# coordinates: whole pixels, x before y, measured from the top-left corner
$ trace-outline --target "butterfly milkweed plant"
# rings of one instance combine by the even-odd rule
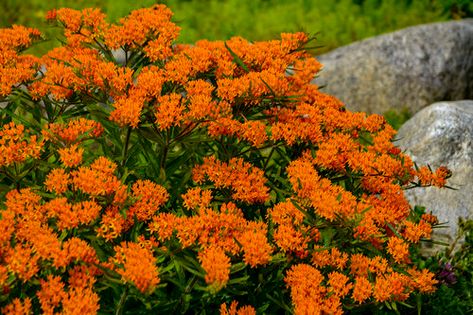
[[[50,11],[46,20],[63,29],[64,43],[39,58],[22,52],[43,37],[38,30],[17,25],[0,30],[0,180],[0,305],[2,314],[171,314],[182,313],[217,314],[339,314],[384,308],[395,309],[397,304],[408,304],[411,298],[436,291],[435,274],[416,265],[412,258],[421,240],[429,239],[437,218],[410,206],[403,195],[406,188],[445,185],[449,170],[415,166],[411,159],[392,143],[396,132],[382,116],[350,112],[339,100],[322,92],[311,82],[322,66],[306,49],[311,39],[306,33],[282,34],[279,40],[250,42],[236,36],[228,41],[199,41],[192,45],[174,44],[181,28],[171,21],[172,13],[164,4],[133,11],[114,25],[107,22],[100,9],[73,10],[66,8]]]

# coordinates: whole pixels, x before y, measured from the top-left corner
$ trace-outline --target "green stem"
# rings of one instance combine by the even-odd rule
[[[263,167],[263,172],[265,172],[271,158],[275,150],[275,149],[274,145],[271,149],[271,150],[267,158]]]
[[[162,154],[160,162],[160,179],[164,182],[166,178],[165,168],[166,166],[166,162],[170,144],[170,133],[169,129],[166,133],[165,143],[162,150]]]
[[[181,309],[182,306],[184,302],[184,299],[185,295],[189,295],[192,290],[198,279],[195,275],[194,275],[191,281],[186,288],[181,296],[179,300],[179,302],[176,306],[174,310],[174,312],[176,312]]]
[[[132,127],[128,127],[124,146],[123,147],[122,156],[121,167],[123,168],[125,165],[127,157],[129,143],[132,129]]]
[[[128,297],[128,285],[127,285],[122,293],[122,295],[121,296],[115,312],[115,315],[122,315],[123,313],[123,312],[127,297]]]

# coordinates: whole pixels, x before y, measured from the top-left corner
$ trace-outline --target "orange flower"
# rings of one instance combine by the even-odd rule
[[[67,265],[74,262],[82,262],[88,264],[97,264],[98,260],[96,252],[94,248],[90,246],[87,242],[81,239],[76,237],[72,237],[65,242],[63,244],[62,256],[65,261]]]
[[[100,196],[111,195],[120,193],[124,194],[121,187],[123,186],[116,176],[114,176],[112,170],[117,166],[111,162],[105,162],[104,157],[98,159],[89,167],[82,166],[70,173],[71,175],[71,180],[74,190],[80,190],[83,192],[92,196]]]
[[[83,314],[97,314],[100,307],[99,302],[99,298],[98,294],[94,292],[92,288],[87,287],[85,288],[71,288],[64,296],[62,301],[63,311],[64,314],[72,314],[76,315]]]
[[[187,97],[190,101],[189,106],[189,111],[186,115],[188,119],[194,121],[216,116],[215,112],[218,107],[212,97],[212,94],[214,87],[211,83],[203,80],[195,80],[189,82],[186,87],[187,93]]]
[[[47,280],[41,279],[40,284],[41,288],[36,294],[40,303],[42,312],[45,314],[54,314],[54,309],[59,306],[62,301],[64,294],[64,284],[59,276],[48,275]]]
[[[69,147],[57,150],[60,156],[60,159],[64,166],[72,168],[73,167],[77,166],[82,163],[82,159],[84,151],[84,149],[80,147],[79,149],[77,145],[72,145]]]
[[[136,78],[136,86],[147,98],[154,99],[158,99],[161,95],[162,90],[162,86],[168,78],[167,77],[163,70],[157,66],[151,65],[150,66],[143,68]],[[172,104],[176,104],[173,101]]]
[[[167,57],[160,47],[170,46],[179,33],[180,28],[170,21],[172,14],[171,10],[164,5],[155,5],[150,8],[145,8],[132,11],[128,17],[120,19],[120,25],[112,25],[105,35],[105,42],[108,47],[115,49],[122,47],[133,48],[142,47],[146,42],[151,40],[151,46],[145,50],[148,55],[153,61]]]
[[[413,243],[415,243],[419,242],[420,238],[424,237],[425,238],[429,238],[432,232],[432,226],[424,220],[420,220],[419,224],[415,224],[409,221],[404,222],[405,227],[403,233],[403,237]]]
[[[422,186],[429,186],[444,187],[446,184],[446,179],[451,176],[451,172],[444,166],[440,167],[433,173],[428,166],[424,166],[417,169],[416,175],[420,182]]]
[[[47,12],[46,18],[49,20],[57,20],[64,25],[68,39],[74,38],[73,34],[78,33],[83,35],[82,41],[87,42],[98,35],[106,25],[105,20],[105,16],[99,9],[87,8],[82,10],[82,11],[66,8],[59,9]]]
[[[120,274],[125,282],[129,282],[135,285],[140,292],[145,293],[152,293],[160,280],[158,276],[158,270],[155,264],[155,259],[151,250],[141,247],[139,244],[130,242],[122,242],[119,246],[115,246],[114,249],[116,253],[114,258],[110,259],[115,266],[115,271]]]
[[[233,300],[228,309],[225,303],[221,304],[220,309],[220,315],[256,315],[256,311],[253,307],[248,305],[237,308],[238,304],[238,302],[234,301]]]
[[[234,190],[233,197],[236,200],[240,200],[249,203],[260,203],[264,202],[269,198],[268,189],[265,185],[266,180],[263,171],[253,166],[249,163],[244,162],[242,158],[232,158],[228,164],[216,160],[215,157],[204,158],[204,164],[194,168],[193,173],[193,178],[195,182],[202,183],[206,176],[212,181],[217,188],[231,188]]]
[[[72,205],[68,203],[66,198],[56,198],[44,204],[43,208],[49,217],[57,217],[57,225],[60,230],[68,229],[77,227],[81,224],[88,224],[97,219],[101,211],[101,206],[93,201],[85,201]]]
[[[412,268],[408,270],[408,272],[412,277],[413,283],[414,288],[418,289],[420,293],[431,293],[435,292],[437,288],[434,286],[438,284],[438,282],[435,278],[435,274],[434,274],[428,270],[424,269],[422,270],[418,270],[414,268]]]
[[[299,264],[291,267],[292,268],[288,271],[284,280],[290,289],[292,302],[294,306],[294,314],[323,314],[324,300],[327,290],[322,284],[324,278],[320,271],[313,267],[305,264]]]
[[[349,218],[355,214],[357,207],[356,198],[349,192],[337,185],[333,185],[329,179],[321,178],[308,158],[306,156],[290,163],[287,169],[289,180],[298,196],[302,198],[307,198],[315,209],[315,212],[321,216],[331,221],[335,219],[338,214]]]
[[[350,279],[342,273],[334,271],[328,274],[328,284],[329,286],[328,291],[341,298],[347,295],[352,288],[353,284],[349,282]]]
[[[321,248],[320,246],[315,246],[314,250],[312,257],[312,264],[318,267],[323,267],[328,265],[336,268],[341,270],[345,268],[348,258],[348,254],[342,252],[335,247],[330,250]]]
[[[102,157],[98,157],[90,166],[90,169],[108,175],[113,175],[117,167],[117,165],[113,162],[108,159],[108,158],[101,156]]]
[[[159,104],[156,108],[156,114],[155,112],[156,122],[160,130],[164,130],[169,128],[172,126],[179,126],[184,117],[183,118],[183,114],[185,107],[181,103],[182,96],[174,93],[169,95],[159,96],[157,102]]]
[[[11,122],[1,127],[0,132],[0,166],[8,166],[14,163],[19,163],[23,162],[29,158],[39,158],[39,155],[42,149],[43,143],[42,141],[38,141],[36,135],[29,135],[29,131],[24,129],[26,128],[22,125]]]
[[[381,275],[390,272],[392,272],[392,268],[388,265],[388,261],[384,258],[380,256],[376,256],[372,258],[371,258],[368,265],[368,268],[371,273],[376,273],[377,275]]]
[[[352,297],[354,301],[360,304],[366,300],[371,297],[372,291],[372,285],[367,278],[361,276],[357,276],[355,279],[355,283],[353,289]]]
[[[79,289],[92,288],[96,281],[95,276],[102,274],[102,271],[94,265],[75,265],[73,268],[69,269],[69,278],[68,280],[70,288]]]
[[[24,283],[28,281],[38,273],[39,271],[38,261],[39,259],[38,255],[35,255],[32,248],[28,246],[19,244],[13,248],[9,248],[5,258],[9,271],[17,275]]]
[[[133,184],[132,189],[133,193],[133,197],[137,198],[137,201],[130,207],[128,215],[132,218],[136,216],[137,220],[141,221],[145,221],[150,220],[160,207],[168,201],[169,195],[165,188],[152,182],[148,180],[138,180]]]
[[[369,258],[361,254],[352,254],[350,258],[350,273],[355,276],[360,277],[367,277],[368,275],[368,271],[367,266],[369,266],[370,260]]]
[[[12,302],[6,306],[1,309],[3,315],[9,315],[30,314],[32,310],[32,306],[31,299],[27,297],[22,301],[18,298],[14,298]]]
[[[96,220],[99,216],[101,212],[102,208],[99,204],[94,201],[82,201],[82,202],[74,204],[73,203],[72,209],[73,215],[77,217],[80,224],[89,224]]]
[[[273,123],[271,128],[272,140],[284,140],[289,145],[295,144],[296,140],[307,141],[317,144],[323,140],[323,134],[321,129],[321,125],[323,121],[323,114],[318,106],[305,103],[301,103],[293,109],[284,108],[279,110],[272,109],[272,113],[277,120]]]
[[[66,144],[70,144],[81,141],[87,139],[87,136],[94,138],[98,137],[102,134],[104,130],[102,125],[98,122],[90,120],[83,118],[78,118],[70,121],[66,123],[54,123],[48,124],[42,132],[43,136],[47,139],[61,142],[65,142]]]
[[[23,27],[23,26],[14,25],[10,28],[6,28],[0,29],[0,96],[6,96],[10,94],[13,86],[18,86],[23,83],[33,80],[37,72],[37,66],[39,62],[39,58],[34,57],[30,55],[19,55],[18,52],[27,48],[35,40],[40,38],[40,33],[37,29]]]
[[[338,134],[332,134],[330,138],[320,144],[319,149],[316,154],[315,163],[320,166],[327,168],[332,169],[339,171],[344,171],[346,167],[349,158],[352,154],[360,149],[360,145],[354,141],[350,135],[336,133]]]
[[[239,242],[243,247],[244,255],[243,261],[247,264],[254,268],[259,265],[266,265],[271,259],[271,254],[273,250],[269,243],[266,235],[267,233],[267,226],[263,223],[258,224],[253,224],[254,228],[250,227],[247,231],[243,232],[241,236],[237,238]]]
[[[96,228],[97,236],[102,237],[107,241],[111,241],[115,239],[120,236],[122,232],[126,231],[126,220],[120,212],[119,212],[117,207],[109,207],[101,217],[101,222],[100,227]]]
[[[113,104],[114,109],[110,115],[110,120],[115,122],[122,127],[125,126],[130,126],[134,128],[137,128],[140,122],[142,111],[146,101],[146,98],[143,92],[135,88],[129,90],[128,95],[120,96]]]
[[[271,220],[277,224],[284,225],[290,224],[296,225],[300,225],[303,221],[305,217],[304,213],[303,213],[297,208],[296,208],[292,202],[288,200],[288,201],[283,202],[276,204],[273,208],[268,211],[268,217],[270,216]]]
[[[48,191],[53,192],[54,192],[59,195],[62,194],[68,190],[68,186],[70,183],[70,178],[69,174],[66,174],[65,170],[61,168],[56,168],[49,172],[49,173],[46,178],[45,185]]]
[[[392,256],[397,263],[404,263],[409,262],[409,245],[406,243],[401,239],[397,237],[394,236],[389,238],[388,247],[387,249],[389,254]]]
[[[301,257],[307,256],[308,252],[307,248],[310,240],[308,236],[303,235],[302,231],[298,231],[290,225],[279,225],[273,234],[273,238],[275,242],[282,251],[283,252],[292,252],[296,254]]]
[[[30,216],[34,216],[38,214],[38,207],[40,203],[41,197],[35,193],[29,188],[25,188],[18,190],[11,190],[6,194],[6,198],[5,205],[7,209],[15,213],[16,216],[19,217],[29,218]]]
[[[379,276],[376,277],[376,281],[373,290],[373,297],[379,302],[383,302],[391,300],[402,301],[408,297],[411,290],[410,285],[410,279],[406,276],[394,272],[387,275]]]
[[[5,243],[5,245],[9,243],[12,235],[14,233],[15,229],[15,214],[13,211],[6,209],[8,210],[4,210],[0,211],[0,249]]]
[[[242,211],[236,207],[233,203],[222,204],[219,212],[208,209],[199,210],[199,214],[192,217],[181,217],[176,225],[177,235],[182,246],[187,247],[192,245],[197,241],[204,248],[215,246],[233,254],[239,253],[241,250],[240,246],[235,242],[235,238],[239,237],[242,232],[246,230],[248,222],[244,219]]]
[[[151,233],[156,233],[158,240],[163,242],[169,240],[172,236],[176,228],[178,223],[178,219],[174,214],[168,213],[161,213],[153,217],[152,222],[149,223],[149,229]]]
[[[207,284],[211,285],[214,291],[218,291],[225,287],[229,279],[230,275],[230,269],[231,265],[229,257],[225,255],[225,253],[222,249],[215,246],[211,246],[199,252],[198,258],[201,263],[202,267],[205,271],[205,280]]]
[[[18,223],[16,233],[17,240],[29,244],[34,251],[36,256],[44,260],[52,260],[54,265],[55,264],[62,259],[61,244],[57,234],[48,226],[42,222],[44,219],[40,220],[36,217],[32,217],[28,218],[25,218]]]
[[[432,225],[434,225],[438,224],[438,219],[435,215],[424,213],[423,215],[422,213],[421,219]]]
[[[209,190],[203,190],[199,187],[189,189],[186,193],[182,195],[183,201],[183,205],[187,210],[194,209],[201,209],[206,208],[209,206],[212,199],[212,192]]]

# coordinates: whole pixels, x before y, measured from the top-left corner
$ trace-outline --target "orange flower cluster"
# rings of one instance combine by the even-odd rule
[[[436,169],[433,173],[428,166],[424,166],[417,169],[416,175],[420,182],[424,186],[429,186],[444,187],[446,184],[446,179],[451,176],[451,172],[447,168],[443,166]]]
[[[1,309],[2,313],[3,314],[8,315],[29,314],[31,313],[32,303],[31,304],[31,299],[28,297],[22,301],[18,298],[13,299],[13,301],[9,304]]]
[[[295,314],[342,314],[340,299],[337,295],[330,295],[327,288],[322,283],[324,280],[324,276],[315,268],[306,264],[299,264],[292,267],[286,274],[285,281],[290,290]]]
[[[105,42],[108,47],[115,49],[122,47],[129,49],[146,47],[144,49],[152,61],[160,59],[164,59],[169,56],[165,52],[170,51],[170,46],[179,33],[180,28],[170,21],[172,14],[171,10],[164,5],[154,5],[154,7],[135,10],[127,17],[120,19],[120,25],[112,25],[107,31],[105,35]]]
[[[268,242],[267,235],[267,229],[264,223],[255,223],[253,229],[251,228],[251,224],[249,224],[249,228],[244,232],[237,239],[242,246],[244,253],[243,261],[252,267],[256,267],[260,265],[266,265],[271,259],[271,254],[273,250]]]
[[[20,163],[30,158],[38,159],[43,145],[43,140],[38,140],[36,135],[30,134],[23,125],[11,122],[1,127],[0,132],[0,166],[9,166],[14,163]]]
[[[28,87],[34,99],[44,97],[50,93],[53,98],[57,100],[62,100],[70,98],[75,92],[87,95],[91,95],[98,90],[108,93],[112,97],[118,97],[124,94],[132,82],[133,71],[131,69],[120,67],[114,63],[106,60],[93,49],[80,47],[60,47],[52,50],[42,57],[41,61],[46,69],[40,80],[34,82]]]
[[[72,146],[60,149],[58,151],[60,158],[60,160],[65,167],[69,167],[70,168],[75,167],[81,164],[82,162],[84,150],[83,148],[80,148],[76,145],[72,145]]]
[[[72,184],[72,190],[79,190],[93,197],[114,195],[114,204],[120,204],[124,202],[128,195],[126,188],[121,182],[113,173],[117,165],[104,157],[100,157],[93,162],[90,166],[81,166],[76,170],[69,172],[70,179],[69,183]],[[65,180],[67,178],[61,178]]]
[[[299,264],[292,267],[286,274],[285,281],[291,291],[291,295],[295,310],[295,314],[342,314],[341,299],[350,295],[352,300],[357,303],[363,303],[372,297],[378,302],[393,301],[404,301],[414,289],[424,293],[433,292],[436,281],[432,273],[426,270],[420,271],[413,269],[408,270],[410,276],[392,271],[387,266],[387,261],[376,258],[371,259],[359,254],[354,254],[351,259],[351,270],[352,278],[340,272],[335,271],[328,274],[326,281],[320,270],[305,264]],[[369,280],[367,271],[372,272],[371,276],[376,275],[374,283]]]
[[[142,292],[151,293],[160,281],[158,271],[155,263],[155,259],[152,251],[147,248],[145,248],[136,243],[128,242],[123,242],[118,246],[114,247],[116,254],[110,261],[116,266],[115,271],[119,273],[122,277],[123,281],[132,283]]]
[[[22,125],[10,122],[0,129],[0,175],[11,187],[0,206],[0,300],[9,303],[0,309],[5,314],[26,313],[38,307],[46,314],[96,314],[104,304],[121,299],[124,307],[128,292],[119,286],[133,287],[134,305],[153,294],[147,309],[200,306],[207,301],[220,306],[220,314],[255,314],[257,310],[280,312],[279,306],[260,301],[261,294],[250,299],[262,304],[239,307],[235,300],[228,307],[229,296],[243,286],[256,295],[264,288],[287,285],[295,314],[342,314],[346,305],[405,301],[413,292],[432,293],[437,282],[431,272],[414,267],[410,250],[424,238],[429,238],[437,221],[433,215],[414,215],[402,189],[414,186],[445,186],[450,173],[444,166],[434,171],[427,167],[416,168],[411,159],[392,143],[396,132],[382,116],[349,112],[337,98],[321,93],[312,81],[322,65],[303,48],[311,39],[304,33],[282,34],[279,40],[252,43],[238,37],[222,42],[199,41],[193,45],[174,45],[180,29],[171,21],[172,13],[164,4],[149,8],[136,10],[116,24],[109,24],[99,9],[74,10],[65,8],[48,12],[47,19],[63,26],[66,44],[39,58],[18,54],[40,35],[36,30],[15,26],[0,31],[0,96],[8,96],[19,89],[41,105],[42,135],[48,145]],[[17,170],[17,164],[39,157],[43,149],[47,159],[31,170]],[[20,284],[33,296],[14,296]],[[123,148],[109,149],[104,146],[124,140]],[[97,152],[110,152],[115,156],[97,157]],[[123,140],[117,128],[129,130]],[[160,185],[149,180],[158,173]],[[105,133],[114,140],[98,138]],[[6,168],[14,164],[15,174]],[[43,185],[34,181],[45,178]]]
[[[203,190],[199,187],[189,189],[186,193],[182,195],[183,201],[183,206],[187,209],[191,209],[195,210],[201,208],[208,208],[212,200],[212,192],[209,190]]]
[[[47,125],[45,129],[43,129],[42,133],[45,139],[56,142],[59,142],[68,145],[76,143],[85,140],[89,137],[93,139],[98,137],[102,134],[104,130],[101,124],[93,120],[82,118],[71,120],[66,123],[52,123]]]
[[[263,172],[259,169],[246,162],[240,158],[233,158],[227,163],[221,162],[212,157],[204,158],[204,164],[194,167],[193,174],[193,179],[196,183],[200,183],[204,182],[206,177],[214,184],[216,188],[232,188],[234,191],[233,198],[247,203],[260,203],[264,202],[269,198],[268,189],[265,185],[265,178]]]
[[[94,277],[100,273],[95,266],[98,262],[95,251],[87,242],[75,237],[64,240],[47,224],[51,209],[51,205],[39,203],[42,199],[27,188],[20,191],[14,190],[8,193],[5,204],[6,209],[2,211],[1,225],[9,223],[8,229],[2,228],[2,238],[0,246],[2,269],[6,267],[8,274],[20,280],[24,283],[33,279],[40,282],[42,287],[37,293],[44,314],[53,314],[62,303],[62,310],[66,313],[82,309],[84,314],[94,314],[98,309],[99,296],[93,291]],[[69,279],[70,287],[66,290],[59,277],[48,276],[47,283],[41,278],[42,270],[46,265],[50,265],[59,270],[79,263],[82,271],[77,270],[78,267],[72,267]],[[16,299],[1,311],[14,314],[21,313],[29,313],[30,304],[26,298],[22,304]],[[10,242],[14,235],[15,243]]]
[[[320,177],[313,165],[313,161],[306,156],[302,159],[296,160],[290,163],[287,169],[289,179],[295,191],[300,197],[308,200],[317,214],[329,220],[333,220],[338,216],[343,216],[349,219],[353,217],[358,211],[358,205],[355,197],[348,191],[344,190],[341,186],[335,185],[328,179]]]
[[[138,221],[147,221],[151,219],[155,212],[157,212],[158,208],[162,205],[168,200],[169,196],[165,188],[152,182],[148,180],[139,180],[134,183],[132,187],[133,197],[137,198],[137,201],[131,206],[129,210],[128,215],[132,217],[135,216]]]
[[[278,204],[268,211],[268,216],[277,227],[274,232],[273,239],[282,252],[288,252],[293,253],[302,258],[308,256],[308,245],[310,241],[318,241],[317,229],[309,229],[309,227],[303,223],[305,217],[303,213],[293,205],[289,200]]]
[[[68,44],[72,46],[79,46],[85,43],[90,43],[107,29],[108,25],[105,21],[105,15],[98,9],[88,8],[81,11],[75,10],[68,8],[61,8],[61,9],[49,11],[46,15],[46,19],[52,22],[56,20],[64,26],[65,35],[68,41]]]
[[[36,294],[40,303],[41,309],[44,314],[56,314],[60,308],[64,314],[96,314],[99,309],[99,296],[93,290],[93,285],[95,281],[94,277],[97,273],[94,268],[77,266],[70,270],[69,275],[68,286],[57,276],[49,275],[44,279],[40,280],[41,289]]]
[[[206,281],[217,291],[224,287],[229,278],[230,259],[225,253],[233,255],[243,254],[243,261],[248,265],[254,268],[268,264],[272,257],[273,247],[269,244],[267,227],[265,223],[245,220],[242,211],[231,203],[221,205],[219,212],[206,208],[200,207],[197,215],[190,217],[177,217],[172,214],[162,213],[154,217],[149,226],[149,230],[156,235],[158,240],[164,242],[170,240],[175,233],[182,247],[191,247],[197,243],[202,249],[199,253],[199,258],[206,273]]]
[[[220,308],[220,315],[256,315],[256,311],[253,307],[248,305],[238,308],[238,302],[234,301],[230,304],[230,305],[229,309],[226,304],[222,304]]]
[[[32,44],[34,40],[39,39],[41,34],[38,30],[16,25],[14,25],[10,28],[4,29],[0,29],[0,57],[0,96],[6,96],[10,94],[13,86],[17,86],[34,78],[39,64],[38,58],[31,55],[19,55],[18,52],[25,49]]]
[[[205,278],[206,283],[210,284],[213,290],[217,292],[223,288],[229,280],[230,274],[230,265],[231,267],[230,259],[225,253],[222,248],[214,247],[209,247],[204,250],[200,252],[198,257],[201,264],[206,273]]]

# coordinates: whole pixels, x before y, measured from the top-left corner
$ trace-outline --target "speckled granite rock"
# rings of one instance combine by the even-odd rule
[[[433,104],[420,111],[402,126],[397,136],[399,140],[398,145],[403,149],[419,164],[427,164],[435,168],[445,165],[454,173],[447,183],[458,190],[442,189],[433,187],[414,189],[406,191],[406,195],[412,206],[416,204],[424,206],[438,216],[440,222],[448,222],[449,228],[435,230],[436,238],[449,243],[456,235],[458,228],[458,217],[473,218],[473,101],[441,102]]]
[[[314,82],[320,86],[325,86],[322,91],[339,97],[351,110],[382,114],[391,109],[400,110],[406,106],[412,114],[435,102],[468,99],[473,99],[473,18],[464,20],[429,24],[411,27],[391,33],[371,38],[339,48],[318,57],[324,68]]]

